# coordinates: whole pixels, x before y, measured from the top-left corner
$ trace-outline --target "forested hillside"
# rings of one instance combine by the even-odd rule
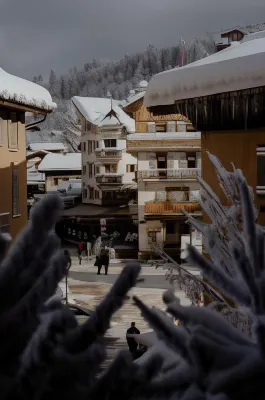
[[[80,130],[75,110],[70,100],[72,96],[106,97],[109,93],[115,99],[125,99],[129,96],[130,90],[136,87],[139,82],[143,80],[149,81],[153,75],[166,70],[177,67],[180,63],[181,53],[181,49],[180,45],[172,47],[157,49],[150,44],[144,52],[131,55],[126,54],[123,58],[117,61],[105,63],[101,63],[96,59],[86,63],[80,70],[76,67],[70,69],[68,73],[64,75],[60,75],[52,69],[50,72],[48,84],[43,82],[42,76],[34,76],[33,81],[46,87],[51,93],[58,106],[57,110],[41,125],[41,129],[61,131],[70,138],[78,142],[78,137]],[[185,64],[195,61],[215,52],[215,46],[212,38],[209,37],[201,40],[194,39],[189,45],[185,44],[185,53],[184,62]]]

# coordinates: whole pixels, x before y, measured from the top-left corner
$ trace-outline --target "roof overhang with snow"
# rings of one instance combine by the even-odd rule
[[[50,93],[46,89],[41,86],[27,80],[17,77],[6,72],[0,67],[0,104],[7,107],[18,109],[23,109],[23,111],[29,111],[35,113],[46,114],[52,112],[56,108],[56,104],[52,100]]]
[[[148,85],[144,100],[144,105],[152,111],[152,107],[173,105],[180,101],[190,99],[199,98],[211,95],[262,87],[265,86],[265,34],[257,39],[247,41],[237,42],[230,47],[224,50],[200,60],[182,67],[163,72],[153,77]]]

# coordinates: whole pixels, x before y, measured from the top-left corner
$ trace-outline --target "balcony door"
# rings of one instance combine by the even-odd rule
[[[167,154],[166,152],[160,153],[161,152],[157,153],[156,152],[157,162],[158,176],[161,177],[166,177],[167,175]]]

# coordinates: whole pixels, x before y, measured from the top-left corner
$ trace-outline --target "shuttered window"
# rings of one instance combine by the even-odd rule
[[[10,118],[8,121],[8,145],[9,149],[18,149],[18,124],[17,117],[16,113],[12,113],[10,114]]]
[[[13,166],[12,171],[12,214],[13,216],[17,216],[20,214],[19,203],[19,171],[18,167]]]

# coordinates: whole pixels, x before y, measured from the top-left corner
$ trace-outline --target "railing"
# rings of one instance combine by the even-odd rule
[[[119,160],[123,159],[122,158],[122,151],[102,151],[100,152],[96,152],[96,159],[98,160],[105,161],[109,159],[112,161],[114,161],[114,159]]]
[[[201,207],[200,207],[199,203],[193,202],[172,202],[164,201],[162,202],[149,202],[145,203],[144,208],[144,212],[147,214],[171,214],[175,213],[180,214],[182,213],[182,209],[189,213],[193,213],[201,211]]]
[[[105,175],[96,176],[96,182],[100,184],[121,184],[122,182],[122,175],[116,176],[112,174],[103,174]]]
[[[10,231],[10,213],[0,213],[0,232],[3,233],[9,233]]]
[[[138,174],[138,178],[141,179],[197,179],[197,176],[201,176],[201,169],[197,168],[186,169],[182,168],[184,169],[163,169],[151,170],[151,169],[144,171],[139,171]]]

